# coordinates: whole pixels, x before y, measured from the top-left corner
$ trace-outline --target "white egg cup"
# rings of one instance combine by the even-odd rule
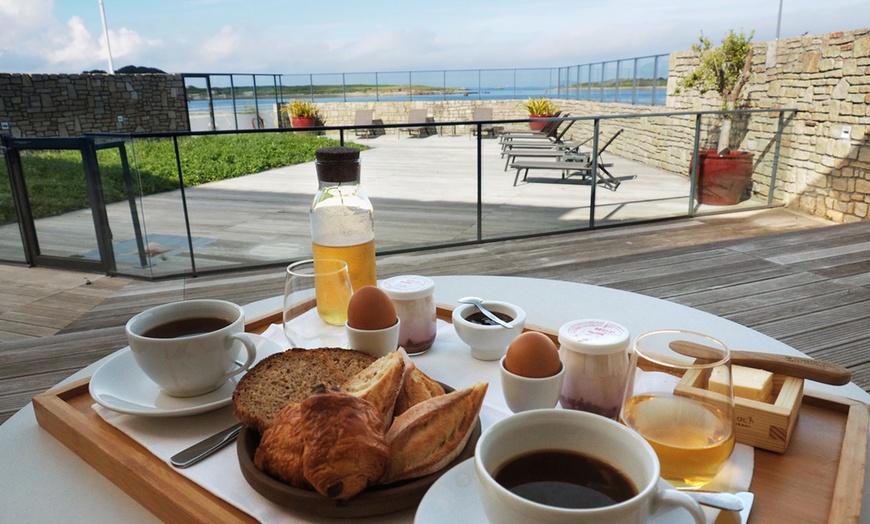
[[[352,349],[367,353],[378,358],[385,356],[398,348],[400,328],[401,321],[397,319],[395,324],[386,328],[375,330],[369,330],[355,329],[345,324],[349,346]]]
[[[507,328],[500,325],[484,325],[468,321],[467,317],[478,311],[477,307],[472,304],[463,304],[453,310],[452,317],[453,326],[457,334],[471,349],[471,355],[477,359],[487,361],[496,361],[505,355],[507,348],[514,339],[523,332],[526,316],[525,312],[517,306],[509,303],[496,301],[482,301],[483,305],[491,311],[504,314],[514,318],[509,323],[511,327]]]
[[[550,409],[555,408],[558,402],[565,374],[565,367],[562,363],[558,373],[547,377],[537,378],[531,378],[518,375],[507,370],[504,365],[505,356],[499,362],[502,389],[505,400],[512,412],[516,413],[538,409]]]

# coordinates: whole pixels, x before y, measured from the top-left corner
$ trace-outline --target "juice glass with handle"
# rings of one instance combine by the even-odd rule
[[[659,330],[641,334],[635,341],[630,363],[629,375],[619,418],[625,425],[639,433],[655,450],[661,464],[661,476],[677,488],[696,489],[711,481],[726,464],[733,450],[735,442],[734,408],[729,349],[717,339],[698,333],[682,330]],[[670,349],[673,341],[686,341],[706,345],[710,350],[703,360],[689,357]]]

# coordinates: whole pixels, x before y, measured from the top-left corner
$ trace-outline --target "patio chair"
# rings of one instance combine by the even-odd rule
[[[556,170],[562,171],[562,179],[579,174],[583,178],[590,178],[594,181],[602,184],[612,191],[616,191],[621,182],[606,169],[613,166],[601,161],[601,156],[607,148],[624,130],[620,128],[598,151],[597,172],[593,173],[593,163],[590,155],[586,155],[574,157],[570,155],[555,161],[546,161],[536,160],[515,162],[509,166],[517,171],[514,182],[515,187],[521,174],[524,170],[523,181],[527,180],[528,170],[533,169]]]
[[[356,110],[354,124],[356,126],[373,125],[374,117],[373,119],[374,111],[370,109],[359,109],[361,110]],[[376,137],[376,130],[370,127],[366,128],[355,129],[355,133],[357,137],[365,138]]]
[[[491,123],[487,124],[481,124],[479,128],[476,124],[471,126],[471,135],[477,136],[478,129],[480,129],[481,135],[488,135],[494,138],[496,134],[503,130],[503,127],[499,126],[495,126]],[[486,107],[478,107],[474,109],[472,119],[474,121],[489,121],[493,120],[493,112],[492,108]]]
[[[424,108],[425,109],[410,109],[409,113],[408,122],[410,124],[424,124],[428,122],[428,110]],[[408,127],[404,127],[398,128],[399,135],[403,132],[407,132],[411,136],[415,136],[420,137],[425,135],[429,136],[429,128],[425,126],[410,126]]]

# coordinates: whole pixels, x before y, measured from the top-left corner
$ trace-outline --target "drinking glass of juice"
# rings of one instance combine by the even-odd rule
[[[351,282],[346,262],[338,259],[317,259],[298,262],[287,267],[285,285],[283,316],[285,334],[292,341],[299,344],[303,341],[295,340],[299,335],[292,332],[289,325],[291,321],[306,311],[316,306],[320,318],[329,325],[343,326],[347,319],[347,308],[352,292]]]
[[[733,450],[735,442],[734,409],[730,354],[728,348],[717,339],[695,332],[680,330],[660,330],[641,334],[635,341],[631,358],[629,374],[619,419],[646,439],[655,450],[661,464],[661,476],[677,488],[696,489],[711,481],[726,464]],[[703,358],[696,358],[701,350]],[[685,351],[686,346],[694,351]],[[691,352],[695,357],[685,355]]]

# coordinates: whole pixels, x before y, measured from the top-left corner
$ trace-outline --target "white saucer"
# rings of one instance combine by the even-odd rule
[[[232,394],[240,375],[236,376],[229,380],[219,389],[206,394],[187,398],[173,397],[163,393],[159,386],[146,376],[137,363],[131,349],[126,346],[98,369],[91,378],[89,388],[92,398],[99,404],[108,409],[126,414],[155,417],[169,417],[193,415],[208,412],[227,405],[231,402]],[[271,354],[283,351],[278,344],[266,338],[253,335],[257,349],[257,361]]]
[[[440,477],[429,489],[419,504],[413,524],[442,524],[447,521],[452,524],[475,523],[473,524],[486,523],[487,519],[480,501],[480,490],[473,457],[459,464]],[[693,524],[693,520],[688,512],[680,508],[656,513],[647,524]]]

